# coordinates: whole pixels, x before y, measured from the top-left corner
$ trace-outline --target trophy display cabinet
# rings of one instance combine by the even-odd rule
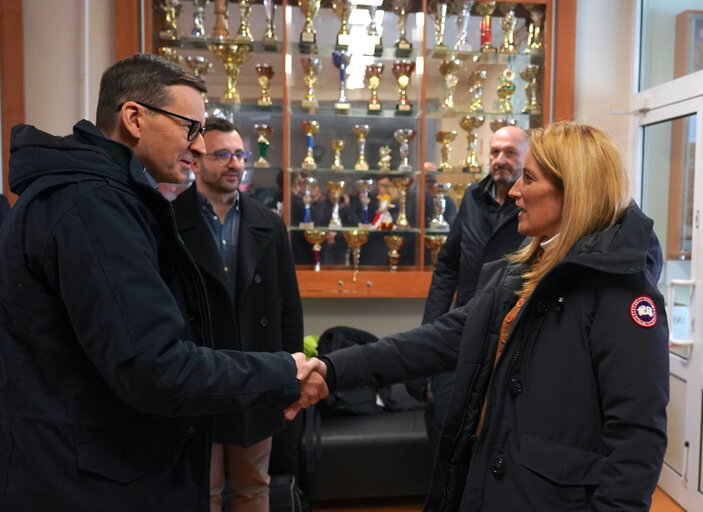
[[[222,116],[234,122],[252,154],[241,190],[280,214],[289,228],[302,297],[426,297],[434,261],[448,232],[466,187],[483,178],[488,170],[488,142],[493,131],[511,123],[527,130],[557,119],[571,119],[573,112],[573,60],[576,0],[534,0],[526,2],[455,0],[282,0],[154,0],[150,2],[116,2],[116,58],[120,58],[142,48],[181,62],[204,80],[208,88],[206,108],[209,116]]]

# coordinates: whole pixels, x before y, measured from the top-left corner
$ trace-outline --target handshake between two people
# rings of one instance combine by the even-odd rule
[[[305,354],[299,352],[292,355],[295,361],[297,368],[296,378],[300,381],[301,391],[301,395],[298,400],[285,409],[284,414],[287,420],[293,420],[297,414],[302,409],[306,409],[328,396],[329,392],[325,379],[327,372],[327,367],[325,363],[314,357],[307,361]]]

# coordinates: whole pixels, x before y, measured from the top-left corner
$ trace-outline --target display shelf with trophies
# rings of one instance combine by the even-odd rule
[[[150,22],[151,50],[182,63],[207,82],[207,114],[232,119],[252,153],[243,182],[245,191],[281,214],[288,227],[303,297],[425,297],[432,269],[467,187],[485,175],[490,133],[511,123],[527,130],[551,120],[553,81],[560,78],[552,69],[554,0],[523,2],[456,0],[284,0],[278,4],[273,0],[153,0],[144,17]]]

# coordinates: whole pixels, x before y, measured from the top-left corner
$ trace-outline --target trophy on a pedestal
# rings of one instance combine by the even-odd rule
[[[409,101],[407,95],[407,89],[410,83],[411,75],[415,69],[415,61],[410,61],[403,60],[399,61],[395,61],[392,66],[392,72],[397,81],[400,97],[396,105],[396,111],[399,113],[408,114],[412,112],[413,106]]]
[[[537,92],[538,86],[537,81],[537,77],[539,73],[539,66],[534,64],[529,64],[527,67],[520,71],[520,77],[526,82],[525,87],[526,102],[522,112],[530,114],[537,115],[542,113],[541,105],[539,104]]]
[[[368,102],[367,107],[369,113],[379,113],[382,109],[382,105],[378,97],[378,89],[380,86],[380,78],[384,70],[385,65],[381,63],[379,64],[371,64],[366,66],[365,71],[365,76],[367,83],[367,87],[371,93],[371,97]]]
[[[511,102],[511,98],[515,91],[516,86],[513,81],[515,77],[515,72],[507,67],[501,74],[499,78],[500,84],[497,89],[497,94],[500,100],[498,112],[502,114],[513,114],[513,107]]]
[[[347,70],[351,56],[344,51],[335,50],[332,54],[333,65],[339,70],[340,88],[339,97],[337,101],[334,105],[335,110],[342,112],[349,112],[351,105],[346,96],[346,81],[348,77]]]
[[[159,5],[164,14],[164,24],[163,28],[159,34],[160,38],[164,40],[179,40],[177,21],[182,9],[181,0],[161,0]]]
[[[164,46],[157,48],[157,54],[164,58],[169,60],[180,65],[184,65],[185,61],[184,57],[177,52],[175,48]]]
[[[206,7],[210,0],[193,0],[194,8],[194,12],[193,17],[194,25],[190,35],[194,38],[199,38],[204,39],[206,36],[204,25],[204,12]]]
[[[369,13],[370,19],[369,23],[367,27],[367,37],[373,42],[374,46],[374,56],[380,56],[383,51],[382,39],[378,32],[376,20],[376,13],[379,6],[373,5],[369,7]]]
[[[308,229],[314,227],[314,223],[312,217],[312,213],[311,206],[313,201],[312,192],[317,186],[317,180],[313,177],[309,176],[304,179],[304,193],[303,197],[304,209],[303,220],[299,223],[299,227]]]
[[[469,93],[471,102],[468,111],[470,113],[484,113],[483,94],[483,85],[487,77],[487,73],[484,69],[479,71],[475,71],[471,74],[469,84]]]
[[[401,57],[408,57],[412,49],[412,44],[406,37],[406,27],[408,11],[411,4],[411,0],[392,0],[392,7],[398,18],[397,25],[398,35],[398,39],[395,43],[396,52],[396,56]]]
[[[312,246],[312,254],[314,269],[315,273],[320,271],[320,256],[322,245],[325,241],[327,232],[325,230],[311,229],[307,229],[304,233],[305,238]]]
[[[346,243],[352,250],[353,266],[353,273],[352,282],[356,282],[358,271],[359,273],[359,265],[361,248],[368,240],[369,235],[368,230],[353,230],[349,231],[344,231],[343,236]]]
[[[454,93],[458,83],[458,74],[461,68],[462,63],[457,57],[451,57],[450,58],[442,61],[439,66],[439,71],[443,79],[443,85],[444,93],[442,103],[439,108],[444,111],[453,111],[455,107],[454,102]]]
[[[336,38],[336,45],[339,47],[348,47],[350,42],[351,37],[348,24],[352,9],[352,4],[351,0],[332,0],[332,6],[335,13],[340,21],[341,25]]]
[[[433,199],[434,215],[430,222],[430,229],[436,231],[448,231],[450,227],[444,216],[444,213],[446,209],[446,193],[451,190],[452,184],[445,182],[443,183],[435,183],[429,187]]]
[[[431,256],[432,266],[436,268],[438,254],[440,250],[446,241],[448,235],[440,235],[433,234],[429,235],[425,235],[424,242],[425,240],[425,246],[431,251]]]
[[[307,88],[307,92],[302,102],[302,107],[310,109],[314,109],[318,107],[318,101],[316,95],[315,88],[317,84],[319,74],[322,67],[322,63],[319,57],[315,56],[311,57],[304,57],[300,59],[305,73],[303,79]]]
[[[305,18],[305,23],[300,35],[300,42],[304,44],[312,44],[316,43],[316,33],[313,21],[320,9],[321,0],[298,0],[298,4]]]
[[[263,63],[256,64],[256,69],[258,76],[258,81],[260,88],[260,96],[256,104],[261,107],[270,107],[272,104],[272,100],[270,94],[270,86],[271,80],[274,75],[273,67],[269,64]]]
[[[370,202],[369,193],[374,183],[372,179],[362,179],[360,180],[356,180],[355,186],[359,192],[359,197],[362,208],[361,215],[359,222],[359,227],[370,229],[371,227],[370,216],[368,207]]]
[[[405,129],[399,129],[394,131],[394,138],[400,145],[400,152],[401,162],[397,170],[401,172],[412,172],[412,167],[409,162],[409,143],[416,137],[416,131],[413,129],[407,128]]]
[[[444,42],[445,29],[448,7],[447,0],[431,0],[428,3],[428,14],[433,18],[435,35],[433,51],[446,51],[447,47]]]
[[[457,133],[455,130],[441,130],[436,132],[436,141],[441,144],[440,152],[441,156],[441,161],[438,167],[439,171],[452,171],[452,166],[450,162],[451,156],[451,143],[456,139]]]
[[[237,104],[241,103],[241,99],[236,87],[238,76],[242,66],[249,58],[251,54],[251,44],[238,44],[214,43],[209,46],[210,51],[219,59],[223,62],[227,79],[226,89],[221,101],[225,103],[230,103]]]
[[[274,0],[262,0],[266,17],[266,30],[264,35],[262,38],[262,42],[265,49],[270,50],[276,50],[278,42],[276,38],[274,21],[275,15],[276,5]]]
[[[517,126],[517,120],[513,118],[503,117],[499,117],[489,123],[489,126],[493,133],[501,128],[507,126]]]
[[[527,45],[524,51],[525,54],[538,54],[544,52],[543,34],[542,29],[545,13],[543,5],[528,3],[521,4],[530,12],[530,23],[528,29]]]
[[[471,183],[453,183],[452,189],[455,193],[457,198],[456,203],[457,210],[459,209],[465,193]]]
[[[229,14],[228,13],[228,0],[214,0],[215,4],[214,8],[215,20],[211,37],[220,40],[225,40],[230,38],[228,23]]]
[[[456,22],[458,30],[458,35],[457,40],[453,48],[456,51],[470,51],[471,47],[468,43],[468,30],[470,19],[470,12],[475,0],[455,0],[452,4],[453,10],[455,10],[457,17]]]
[[[386,172],[390,171],[391,159],[392,159],[391,154],[392,151],[390,146],[385,145],[379,148],[379,160],[377,166],[378,170],[382,172]]]
[[[398,190],[399,196],[399,206],[398,215],[396,220],[396,224],[399,229],[407,229],[411,227],[407,215],[407,195],[408,189],[413,183],[414,179],[410,177],[398,177],[391,180],[391,181]]]
[[[504,2],[506,3],[501,3],[499,8],[504,15],[501,21],[501,26],[503,30],[503,42],[500,48],[500,52],[508,54],[517,54],[517,48],[515,44],[515,32],[517,25],[517,18],[515,15],[515,10],[517,7],[517,2]]]
[[[339,201],[345,186],[345,182],[341,180],[339,181],[327,181],[327,188],[330,195],[330,200],[333,204],[333,208],[330,220],[328,225],[329,229],[342,229],[342,222],[339,213]]]
[[[497,53],[497,48],[492,43],[492,23],[491,16],[496,6],[496,1],[478,1],[475,6],[477,11],[482,18],[481,23],[481,52],[488,53]]]
[[[369,170],[369,165],[366,159],[365,153],[366,141],[370,128],[368,124],[355,124],[353,127],[353,132],[357,140],[358,155],[354,166],[354,170],[365,171]]]
[[[478,134],[477,130],[484,124],[485,120],[484,116],[478,115],[466,115],[460,121],[460,127],[467,132],[468,150],[464,163],[463,171],[471,173],[480,173],[481,169],[478,160],[477,150],[478,144]]]
[[[254,167],[259,168],[266,168],[270,167],[270,164],[266,157],[270,143],[269,138],[273,132],[272,127],[266,124],[254,124],[254,130],[258,137],[257,142],[259,157],[257,161],[255,162]]]
[[[331,139],[331,147],[334,153],[333,162],[330,168],[335,171],[340,171],[344,169],[344,166],[341,160],[341,154],[345,146],[345,143],[343,139]]]
[[[203,56],[198,56],[190,55],[185,58],[185,64],[193,71],[194,76],[205,83],[205,76],[211,71],[213,67],[212,63]],[[208,103],[207,94],[202,92],[203,102]]]
[[[400,235],[384,235],[384,242],[389,250],[387,254],[389,259],[390,269],[391,272],[396,272],[398,269],[398,264],[400,259],[400,255],[399,251],[404,247],[406,240],[404,236]]]
[[[317,168],[317,164],[314,158],[313,147],[314,149],[314,137],[319,130],[319,122],[312,120],[300,121],[300,125],[306,136],[306,155],[301,165],[303,169],[313,170]]]
[[[250,23],[251,5],[250,0],[239,0],[240,24],[238,31],[235,37],[235,42],[241,44],[251,44],[254,40],[253,36],[250,29]]]

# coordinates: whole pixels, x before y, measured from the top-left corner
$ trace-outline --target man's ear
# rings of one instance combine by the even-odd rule
[[[144,127],[144,118],[145,114],[144,109],[135,102],[131,101],[127,101],[123,105],[119,113],[120,123],[125,131],[133,138],[137,140],[141,139],[141,134]]]

